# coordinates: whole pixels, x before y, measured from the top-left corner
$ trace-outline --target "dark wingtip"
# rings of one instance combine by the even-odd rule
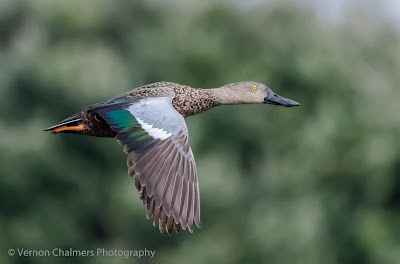
[[[54,135],[58,134],[52,130],[55,128],[51,127],[49,128],[43,129],[42,132],[46,132],[49,131]]]
[[[52,131],[50,132],[54,135],[58,133],[53,132],[53,128],[51,127],[49,128],[43,129],[42,132],[43,132]]]
[[[51,131],[55,128],[59,126],[60,125],[56,125],[49,127],[45,129],[43,129],[44,132],[49,131]]]

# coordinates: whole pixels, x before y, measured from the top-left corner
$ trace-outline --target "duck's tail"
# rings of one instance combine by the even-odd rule
[[[78,113],[70,117],[51,127],[44,129],[44,131],[50,131],[54,134],[57,134],[61,132],[66,133],[78,133],[81,131],[85,130],[85,126],[82,119],[82,113]]]

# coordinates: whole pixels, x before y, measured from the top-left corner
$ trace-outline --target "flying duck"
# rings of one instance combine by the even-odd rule
[[[299,103],[282,97],[276,94],[264,84],[250,81],[227,84],[219,88],[207,89],[197,89],[188,86],[170,82],[160,82],[139,87],[119,96],[104,102],[92,105],[53,126],[46,129],[54,134],[67,133],[100,137],[115,137],[119,143],[125,146],[124,150],[128,155],[127,163],[129,176],[134,178],[136,188],[140,193],[140,198],[147,207],[147,219],[154,218],[153,225],[158,226],[161,233],[165,230],[169,235],[174,227],[178,233],[181,227],[193,233],[194,223],[201,228],[200,215],[200,200],[199,187],[196,166],[193,154],[189,144],[188,132],[184,118],[201,113],[209,109],[220,105],[239,104],[266,104],[279,105],[287,107],[299,106]]]

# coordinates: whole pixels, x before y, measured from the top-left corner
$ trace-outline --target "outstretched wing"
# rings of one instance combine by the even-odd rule
[[[128,172],[130,177],[134,177],[136,187],[140,192],[141,200],[147,204],[147,218],[154,218],[154,227],[158,224],[161,232],[165,230],[170,233],[173,226],[178,233],[181,225],[183,229],[188,228],[191,233],[193,229],[193,221],[200,228],[200,200],[196,166],[189,142],[187,129],[184,119],[172,106],[172,97],[151,97],[147,98],[131,98],[130,102],[118,103],[104,106],[91,110],[100,114],[117,134],[116,139],[125,146],[124,152],[128,153]]]

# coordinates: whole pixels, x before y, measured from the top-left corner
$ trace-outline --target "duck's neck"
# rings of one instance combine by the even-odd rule
[[[245,102],[242,102],[242,98],[236,93],[234,93],[230,87],[224,86],[222,86],[222,87],[204,90],[204,89],[201,90],[206,91],[212,95],[215,99],[217,101],[222,105],[226,105],[241,104]]]
[[[218,89],[220,88],[212,89],[196,89],[186,86],[182,86],[174,89],[175,94],[175,98],[173,99],[172,103],[174,107],[183,117],[187,117],[193,115],[201,113],[216,106],[218,106],[222,104],[218,97],[214,94],[214,90]]]

